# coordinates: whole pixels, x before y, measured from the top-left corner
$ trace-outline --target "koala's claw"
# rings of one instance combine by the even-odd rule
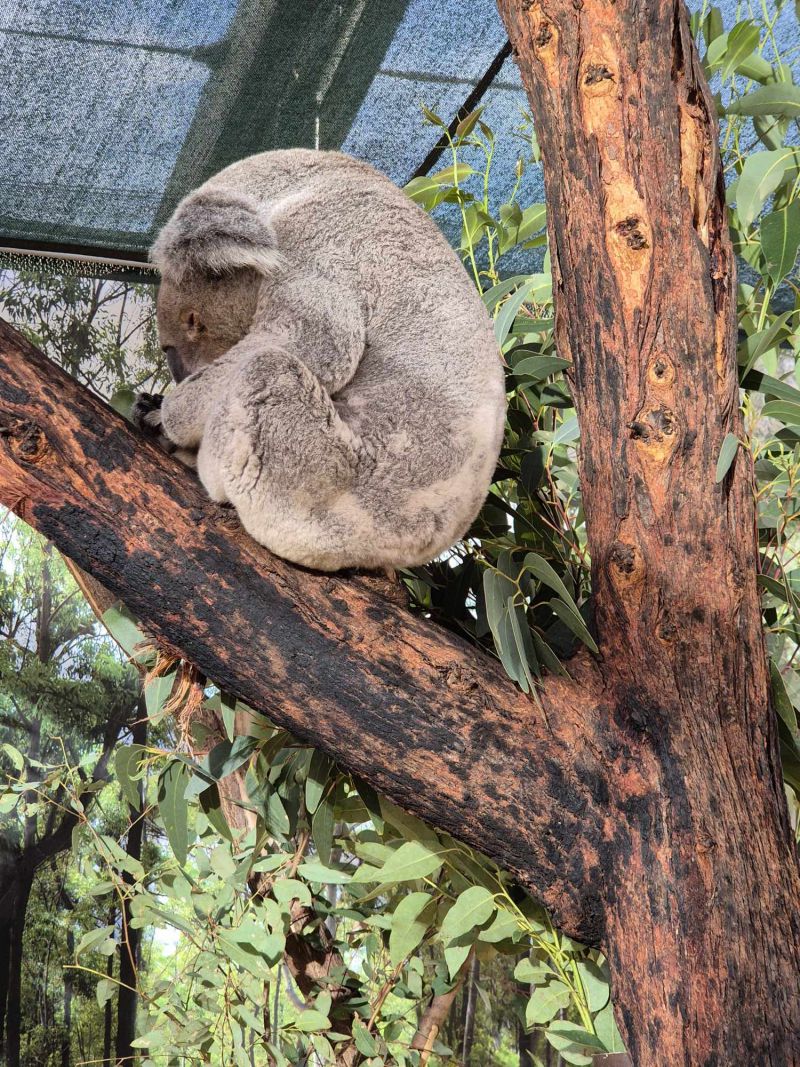
[[[132,406],[131,413],[132,420],[139,430],[151,436],[159,436],[161,424],[161,407],[164,398],[162,394],[139,393],[136,397]]]

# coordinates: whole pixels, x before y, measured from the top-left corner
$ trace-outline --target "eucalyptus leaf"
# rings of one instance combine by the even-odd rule
[[[345,885],[352,879],[352,870],[329,867],[315,859],[311,859],[298,866],[298,874],[307,881],[333,885]]]
[[[456,127],[455,134],[457,138],[465,138],[473,131],[479,120],[484,109],[482,106],[477,108],[461,119]]]
[[[751,371],[742,381],[743,387],[749,390],[759,392],[769,397],[787,400],[800,405],[800,390],[780,380],[758,371]]]
[[[614,1017],[613,1006],[610,1001],[605,1007],[594,1016],[593,1023],[597,1036],[603,1044],[605,1051],[609,1053],[625,1053],[625,1048]]]
[[[225,815],[217,785],[212,783],[209,787],[199,795],[199,802],[201,809],[218,834],[230,841],[233,836]]]
[[[116,992],[118,988],[118,983],[108,978],[103,978],[98,981],[95,992],[98,1006],[103,1008]]]
[[[790,117],[800,116],[800,87],[781,81],[780,83],[761,86],[742,97],[729,103],[725,108],[726,114],[751,116],[760,115],[772,115]]]
[[[325,753],[320,750],[315,750],[312,755],[305,785],[305,802],[307,811],[312,815],[316,810],[328,783],[333,765],[331,758]]]
[[[762,417],[773,418],[782,422],[786,425],[800,427],[800,403],[782,400],[766,403],[762,409]]]
[[[227,738],[232,743],[235,737],[236,699],[233,695],[225,693],[220,693],[220,710]]]
[[[577,961],[576,967],[586,996],[589,1011],[594,1013],[600,1010],[608,1003],[610,995],[610,975],[607,968],[590,959]]]
[[[720,483],[727,476],[741,443],[737,435],[729,432],[724,439],[721,447],[716,466],[715,479],[715,483]]]
[[[581,615],[560,600],[551,600],[550,603],[554,611],[565,625],[593,652],[597,654],[599,650]]]
[[[526,1027],[539,1026],[550,1022],[559,1012],[564,1010],[569,1006],[571,998],[570,989],[559,980],[553,980],[545,985],[536,987],[528,1000],[525,1013]]]
[[[173,671],[164,675],[156,676],[145,685],[144,690],[145,701],[148,717],[154,721],[162,717],[164,707],[171,694],[175,684],[176,672]]]
[[[572,416],[563,420],[553,436],[553,445],[570,444],[577,440],[580,435],[580,431],[577,416]]]
[[[799,756],[800,754],[800,727],[798,727],[797,715],[788,693],[780,670],[774,660],[770,659],[770,673],[773,704],[776,712],[786,728]]]
[[[143,662],[152,657],[152,652],[145,651],[137,647],[144,643],[146,638],[136,619],[121,602],[117,602],[103,613],[102,618],[103,624],[114,639],[131,659],[138,662]]]
[[[357,1049],[362,1055],[370,1057],[378,1054],[379,1048],[378,1043],[360,1020],[355,1019],[353,1025],[353,1032],[354,1042]]]
[[[9,742],[4,742],[0,748],[10,760],[15,770],[20,774],[24,770],[25,764],[25,758],[19,750]]]
[[[465,935],[461,938],[447,944],[444,949],[444,955],[451,981],[454,981],[456,977],[464,965],[469,955],[472,948],[472,939],[469,935]]]
[[[507,338],[513,323],[525,302],[541,303],[550,299],[552,292],[552,282],[549,275],[537,274],[529,277],[513,295],[508,296],[497,314],[495,321],[495,334],[498,344],[503,345]]]
[[[353,881],[379,881],[384,884],[400,883],[426,877],[430,877],[441,868],[442,858],[440,853],[432,851],[419,841],[408,841],[401,845],[391,856],[382,867],[375,872],[362,872],[362,868],[355,876]]]
[[[763,219],[761,225],[761,244],[765,261],[765,268],[775,286],[791,272],[795,264],[800,246],[800,201],[794,199],[786,207],[772,212]]]
[[[718,63],[722,80],[726,81],[758,47],[760,34],[758,26],[750,20],[746,20],[735,25],[728,34],[717,39],[709,48],[708,52],[709,58],[713,55],[720,42],[724,42],[724,47],[720,52]]]
[[[471,167],[460,162],[457,166],[450,167],[431,175],[427,175],[412,179],[404,188],[406,193],[410,198],[421,206],[430,211],[445,198],[450,188],[458,183],[464,181],[475,172]]]
[[[139,772],[139,764],[146,750],[141,745],[133,744],[120,747],[117,751],[115,759],[115,772],[123,795],[132,809],[138,811],[141,804],[140,785],[137,776]]]
[[[329,1018],[321,1013],[311,1008],[307,1008],[300,1013],[293,1024],[294,1028],[302,1032],[321,1031],[329,1029],[331,1024]]]
[[[577,1024],[564,1020],[560,1020],[550,1023],[545,1034],[548,1040],[558,1051],[573,1051],[593,1055],[606,1051],[603,1043],[597,1036]]]
[[[334,806],[330,798],[326,797],[319,804],[312,818],[312,834],[320,861],[325,865],[330,865],[335,821],[334,814]]]
[[[460,894],[445,916],[440,929],[440,937],[443,942],[447,943],[483,925],[495,914],[497,907],[493,895],[483,886],[472,886]]]
[[[101,943],[113,936],[115,928],[111,925],[91,929],[82,936],[75,949],[75,953],[76,957],[87,951],[94,949]]]
[[[208,754],[201,767],[210,777],[216,781],[223,779],[233,773],[247,761],[258,746],[259,742],[254,737],[240,736],[231,741],[225,740],[216,745]]]
[[[182,761],[172,760],[160,774],[158,784],[158,810],[172,850],[182,867],[186,864],[188,848],[188,804],[184,795],[190,771]]]
[[[422,941],[433,917],[433,899],[428,893],[414,892],[402,898],[394,910],[391,917],[392,924],[389,940],[389,955],[392,966],[396,967],[417,948]]]
[[[766,200],[780,185],[787,173],[792,173],[797,169],[798,159],[798,149],[793,146],[772,151],[756,152],[747,156],[736,187],[736,204],[740,222],[743,228],[747,229],[757,216]]]
[[[570,362],[559,357],[548,355],[538,355],[521,360],[513,369],[515,376],[525,376],[537,381],[542,380],[571,366]]]

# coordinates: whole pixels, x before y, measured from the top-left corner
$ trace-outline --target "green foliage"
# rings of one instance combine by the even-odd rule
[[[126,817],[106,783],[105,765],[113,745],[136,711],[138,681],[92,613],[57,553],[23,524],[6,514],[0,524],[0,721],[4,741],[0,749],[0,830],[3,861],[0,865],[0,896],[6,903],[0,926],[0,938],[24,924],[24,960],[20,1004],[13,1007],[27,1023],[25,1045],[30,1064],[61,1063],[62,1044],[72,1037],[55,1019],[64,1000],[64,964],[71,955],[68,938],[73,937],[92,969],[102,973],[108,953],[115,950],[96,867],[90,859],[85,870],[68,861],[70,844],[80,839],[79,827],[91,825],[108,856],[124,854],[118,842],[126,828]],[[88,1003],[82,1015],[83,1034],[103,1031],[93,978],[83,970],[71,977],[75,996]],[[22,914],[14,902],[27,899],[27,906]],[[136,874],[145,877],[141,863]]]
[[[48,356],[81,381],[110,400],[112,404],[125,414],[136,391],[158,391],[168,383],[169,375],[158,343],[153,294],[151,286],[71,275],[55,275],[42,272],[18,272],[0,269],[0,312]]]

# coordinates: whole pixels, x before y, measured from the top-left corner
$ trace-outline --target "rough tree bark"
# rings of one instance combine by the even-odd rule
[[[573,358],[573,387],[582,433],[582,476],[601,654],[571,661],[572,681],[548,679],[539,711],[487,656],[381,596],[362,578],[317,575],[285,565],[251,543],[231,517],[207,502],[187,472],[146,442],[6,326],[0,326],[0,498],[127,603],[140,620],[209,676],[418,815],[490,854],[547,905],[566,932],[608,952],[618,1018],[634,1064],[786,1067],[800,1062],[800,876],[785,809],[761,633],[751,463],[743,449],[723,483],[715,485],[716,460],[726,432],[739,431],[734,344],[734,264],[726,229],[712,108],[680,4],[626,0],[501,0],[500,6],[530,94],[545,159],[560,354]]]
[[[605,932],[620,1020],[635,1063],[785,1065],[800,1060],[800,935],[798,866],[787,823],[774,721],[770,707],[756,575],[757,560],[752,463],[743,448],[723,483],[715,485],[715,465],[726,433],[742,434],[735,355],[735,263],[727,228],[714,110],[680,0],[584,0],[498,0],[530,99],[545,166],[559,355],[574,360],[571,378],[581,429],[581,471],[607,719],[594,725],[607,772],[603,781]]]

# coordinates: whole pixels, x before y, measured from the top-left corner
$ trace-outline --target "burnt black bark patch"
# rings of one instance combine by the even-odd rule
[[[607,66],[598,63],[588,64],[585,73],[584,80],[584,84],[588,86],[600,83],[605,80],[614,81],[614,76]]]
[[[534,41],[536,47],[540,49],[546,47],[552,39],[553,33],[551,25],[544,20],[539,26]]]
[[[621,571],[626,574],[632,573],[635,565],[635,549],[633,545],[627,544],[620,541],[616,541],[612,548],[610,556],[611,562]]]
[[[646,238],[641,229],[641,221],[638,216],[632,215],[617,223],[615,227],[617,231],[624,239],[630,248],[636,250],[640,250],[649,246]]]

